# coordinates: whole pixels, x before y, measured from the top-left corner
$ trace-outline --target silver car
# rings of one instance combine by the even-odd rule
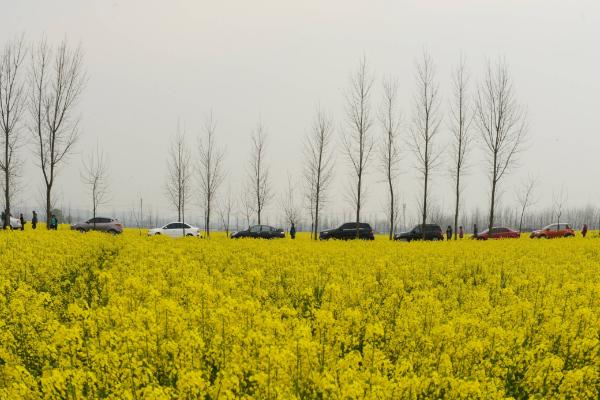
[[[115,218],[96,217],[84,222],[71,225],[71,230],[76,230],[82,232],[95,231],[106,232],[114,234],[122,233],[123,229],[123,224],[119,220]]]

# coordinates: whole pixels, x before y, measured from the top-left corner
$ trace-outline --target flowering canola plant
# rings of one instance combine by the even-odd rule
[[[600,394],[600,240],[592,238],[421,243],[395,243],[379,238],[372,242],[314,242],[302,235],[296,240],[230,240],[220,234],[210,239],[147,237],[130,230],[119,236],[63,231],[0,232],[0,399],[68,399],[91,398],[130,399],[392,399],[598,398]]]

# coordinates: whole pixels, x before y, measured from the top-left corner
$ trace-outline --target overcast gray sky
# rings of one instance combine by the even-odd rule
[[[571,207],[600,202],[598,171],[600,167],[600,4],[598,0],[410,1],[283,1],[279,0],[241,1],[60,1],[0,0],[0,45],[23,32],[30,42],[45,35],[53,45],[66,36],[72,44],[82,43],[89,80],[79,106],[83,131],[77,150],[61,173],[56,185],[63,207],[90,208],[79,174],[82,153],[88,152],[98,141],[108,155],[111,169],[111,202],[104,211],[127,209],[142,196],[147,206],[162,210],[163,215],[175,215],[164,194],[168,142],[180,120],[194,148],[205,116],[212,109],[218,121],[218,138],[227,148],[228,183],[235,192],[246,178],[250,133],[261,117],[269,135],[268,157],[274,189],[283,191],[288,173],[298,177],[302,166],[302,143],[317,104],[334,115],[337,138],[344,126],[344,92],[361,56],[365,55],[376,78],[374,105],[379,103],[381,77],[390,76],[398,78],[404,121],[411,120],[415,60],[426,47],[435,61],[446,113],[451,71],[463,51],[475,83],[479,80],[486,60],[505,56],[514,79],[517,97],[528,109],[529,147],[521,156],[520,168],[503,183],[503,203],[514,202],[513,186],[529,174],[539,175],[542,204],[549,205],[552,192],[564,185]],[[488,187],[479,149],[471,153],[472,167],[465,183],[465,207],[486,209]],[[41,205],[39,190],[43,179],[26,147],[26,168],[18,204]],[[402,163],[401,190],[412,214],[416,213],[419,188],[412,154],[406,151]],[[443,169],[433,181],[435,203],[450,212],[452,205],[452,185]],[[366,214],[378,212],[384,203],[384,188],[375,167],[368,179],[369,195]],[[338,149],[335,192],[341,193],[350,168]],[[334,195],[328,213],[350,208],[342,195]],[[450,135],[444,124],[439,147],[447,145]],[[275,200],[267,212],[273,216],[279,211]]]

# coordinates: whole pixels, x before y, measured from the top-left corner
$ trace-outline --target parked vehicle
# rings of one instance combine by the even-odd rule
[[[320,232],[319,237],[322,240],[335,239],[344,240],[357,239],[370,240],[374,240],[374,233],[372,228],[369,224],[365,223],[358,223],[358,234],[357,231],[357,223],[352,222],[350,223],[343,223],[340,227],[333,229],[325,230]]]
[[[520,236],[519,232],[509,228],[503,227],[494,227],[491,231],[491,234],[488,228],[472,238],[476,239],[481,240],[496,239],[500,239],[519,238]]]
[[[394,237],[395,240],[407,241],[408,242],[415,240],[421,240],[434,241],[443,240],[444,238],[442,230],[440,226],[436,224],[424,224],[426,225],[419,224],[409,231],[396,234]]]
[[[186,223],[178,222],[172,222],[167,224],[162,227],[151,229],[148,232],[148,236],[166,235],[172,237],[198,237],[200,234],[200,228],[192,226]]]
[[[82,223],[78,223],[71,225],[71,230],[76,230],[80,232],[96,231],[112,233],[113,234],[118,234],[122,233],[123,229],[123,225],[117,218],[96,217]]]
[[[575,232],[568,223],[555,223],[547,226],[540,230],[533,231],[530,236],[530,238],[550,238],[571,237],[575,237]]]
[[[235,239],[236,238],[260,238],[264,239],[285,238],[285,234],[283,229],[273,227],[265,225],[254,225],[245,230],[240,231],[232,233],[230,237]]]
[[[21,229],[22,225],[19,219],[12,216],[10,216],[10,228],[13,230]]]

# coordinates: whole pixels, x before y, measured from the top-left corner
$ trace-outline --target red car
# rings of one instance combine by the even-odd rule
[[[569,224],[565,223],[555,223],[547,226],[540,230],[533,231],[530,236],[532,238],[548,238],[571,237],[575,237],[575,231],[571,228]]]
[[[494,227],[491,231],[491,234],[488,229],[483,231],[476,236],[476,239],[481,240],[496,239],[500,239],[519,238],[520,236],[519,232],[516,231],[509,228],[503,227]]]

